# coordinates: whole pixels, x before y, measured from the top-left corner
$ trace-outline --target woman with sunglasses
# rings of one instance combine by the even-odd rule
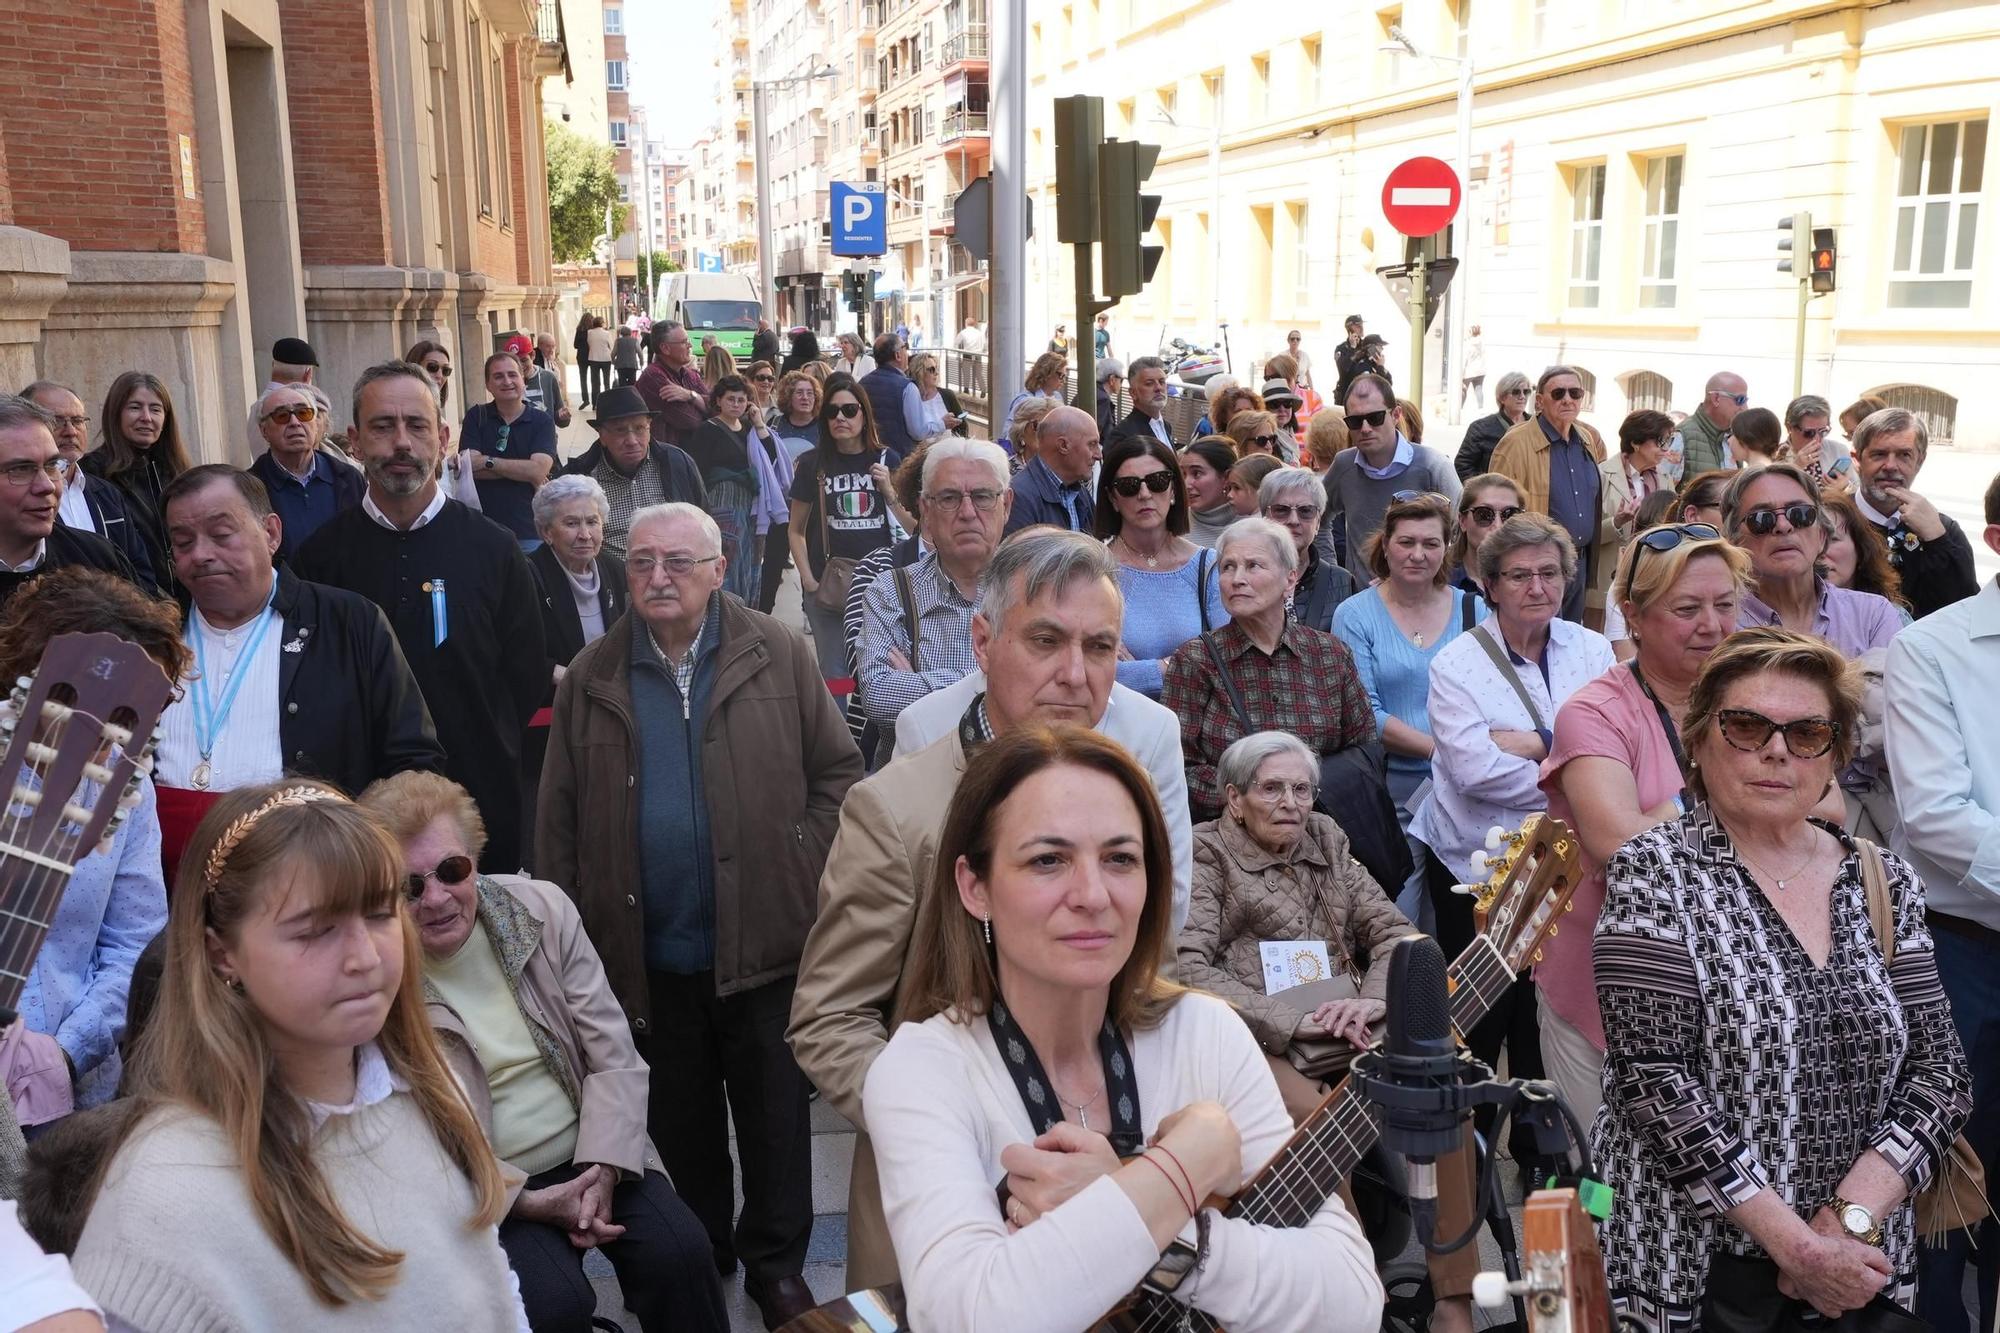
[[[1482,543],[1507,520],[1525,511],[1518,486],[1510,479],[1497,473],[1483,473],[1467,479],[1458,502],[1456,535],[1451,545],[1449,584],[1474,597],[1484,597],[1484,589],[1478,578],[1477,552]]]
[[[1835,437],[1832,428],[1832,414],[1827,400],[1817,395],[1802,395],[1789,403],[1784,413],[1785,445],[1792,459],[1821,490],[1842,486],[1838,474],[1841,460],[1851,456],[1847,445]]]
[[[1268,410],[1244,410],[1236,413],[1231,419],[1226,433],[1235,446],[1239,459],[1259,454],[1271,455],[1283,461],[1282,443],[1284,438],[1275,413]]]
[[[1103,452],[1094,528],[1117,559],[1124,610],[1117,674],[1118,683],[1158,700],[1166,662],[1181,645],[1228,620],[1211,551],[1187,539],[1189,504],[1181,469],[1171,449],[1152,436],[1122,436]]]
[[[761,547],[756,608],[767,615],[772,611],[789,562],[789,514],[787,497],[793,481],[795,457],[800,450],[779,435],[779,424],[785,419],[776,397],[777,372],[772,362],[759,360],[751,365],[747,378],[751,391],[750,405],[745,414],[751,460],[758,470],[759,492],[756,517]]]
[[[1545,1069],[1586,1125],[1600,1103],[1605,1037],[1591,970],[1590,936],[1604,897],[1604,865],[1627,840],[1648,828],[1677,817],[1689,805],[1680,738],[1692,685],[1709,655],[1736,629],[1737,608],[1750,578],[1750,558],[1707,524],[1680,524],[1646,529],[1625,549],[1611,590],[1636,656],[1579,688],[1556,713],[1550,757],[1541,766],[1549,813],[1570,825],[1582,842],[1583,872],[1570,908],[1575,919],[1546,944],[1534,978],[1540,995],[1539,1022]]]
[[[1841,587],[1823,576],[1820,568],[1833,536],[1833,522],[1806,474],[1791,464],[1778,464],[1740,474],[1723,494],[1722,507],[1726,536],[1749,553],[1755,571],[1752,584],[1739,609],[1741,626],[1777,626],[1820,637],[1853,659],[1888,643],[1905,622],[1895,606],[1880,595]]]
[[[1506,432],[1527,418],[1532,387],[1529,378],[1521,372],[1509,371],[1501,376],[1496,385],[1495,394],[1496,412],[1469,423],[1454,462],[1454,469],[1463,481],[1489,471],[1493,451]]]
[[[803,606],[824,677],[834,680],[849,675],[843,621],[846,586],[857,561],[896,540],[895,521],[914,532],[916,526],[906,513],[892,519],[892,472],[901,457],[880,444],[868,398],[852,376],[836,373],[826,380],[819,417],[819,446],[798,457],[790,493],[789,536],[792,560],[799,573]],[[843,586],[820,596],[821,582],[831,567]]]
[[[1739,630],[1708,655],[1688,694],[1682,730],[1693,808],[1639,833],[1610,856],[1592,956],[1608,1051],[1593,1144],[1600,1176],[1613,1190],[1612,1213],[1599,1227],[1607,1279],[1618,1305],[1663,1330],[1752,1326],[1742,1312],[1799,1297],[1829,1318],[1863,1307],[1880,1293],[1908,1307],[1915,1291],[1916,1245],[1910,1195],[1934,1177],[1971,1107],[1970,1073],[1940,984],[1919,881],[1902,858],[1851,838],[1812,813],[1852,754],[1860,707],[1849,661],[1825,642],[1781,629]],[[1871,922],[1870,896],[1885,900],[1885,933],[1893,932],[1893,967]]]
[[[728,1329],[706,1233],[675,1191],[645,1130],[649,1072],[570,897],[554,884],[515,875],[483,876],[475,868],[486,837],[481,816],[465,789],[435,773],[407,772],[371,784],[358,803],[400,844],[409,908],[423,952],[424,999],[442,1050],[502,1162],[512,1169],[499,1237],[519,1280],[529,1322],[534,1329],[589,1328],[596,1295],[581,1273],[585,1251],[600,1247],[617,1272],[623,1298],[644,1330]]]
[[[941,384],[941,373],[937,357],[930,353],[919,353],[911,359],[909,377],[918,390],[918,409],[924,429],[915,437],[923,441],[947,433],[958,433],[963,421],[954,408]]]

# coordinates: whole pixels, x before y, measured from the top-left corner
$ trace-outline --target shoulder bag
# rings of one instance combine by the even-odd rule
[[[1501,646],[1488,622],[1482,622],[1470,631],[1471,635],[1480,642],[1486,653],[1512,688],[1528,713],[1536,730],[1545,730],[1548,726],[1533,698],[1527,691],[1506,650]]]
[[[1203,548],[1198,552],[1197,563],[1196,590],[1201,633],[1205,635],[1211,631],[1210,615],[1206,600],[1206,590],[1212,553],[1209,548]],[[1241,719],[1241,710],[1239,706],[1238,712]]]
[[[817,588],[813,595],[816,605],[824,611],[844,615],[849,591],[858,561],[854,558],[837,556],[832,553],[824,468],[823,464],[819,466],[818,487],[818,507],[824,562]],[[883,496],[884,525],[888,525],[888,497]]]
[[[1917,1237],[1926,1243],[1933,1243],[1950,1231],[1976,1226],[1991,1215],[1982,1163],[1962,1132],[1952,1143],[1944,1159],[1937,1164],[1930,1185],[1912,1199]],[[1856,837],[1869,919],[1886,969],[1893,964],[1896,948],[1893,910],[1881,848],[1870,840]]]

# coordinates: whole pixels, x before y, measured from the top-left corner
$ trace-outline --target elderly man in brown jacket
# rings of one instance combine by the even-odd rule
[[[1589,555],[1600,525],[1600,466],[1607,458],[1603,440],[1596,430],[1579,419],[1586,392],[1580,373],[1565,365],[1545,368],[1537,382],[1537,412],[1508,430],[1494,447],[1490,469],[1515,482],[1529,511],[1547,515],[1568,531],[1577,550],[1577,569],[1567,585],[1560,615],[1564,619],[1581,624],[1592,577]]]
[[[696,506],[673,503],[642,509],[631,522],[626,563],[632,611],[577,656],[558,688],[538,807],[536,872],[569,890],[653,1070],[648,1126],[681,1193],[707,1230],[720,1272],[744,1263],[746,1287],[771,1329],[812,1307],[814,1297],[801,1276],[812,1222],[808,1087],[783,1039],[799,957],[815,913],[815,890],[847,790],[862,774],[861,757],[818,671],[816,654],[798,632],[720,592],[727,563],[714,520]],[[734,1119],[745,1204],[734,1226],[728,1114]]]
[[[886,1046],[918,899],[933,875],[937,841],[952,795],[965,770],[967,746],[1035,722],[1093,725],[1104,716],[1116,672],[1122,612],[1115,562],[1101,542],[1081,533],[1043,529],[1018,535],[1002,545],[991,564],[972,628],[973,649],[988,683],[949,735],[896,760],[852,790],[820,886],[821,906],[801,963],[789,1037],[801,1065],[828,1101],[860,1129],[853,1156],[848,1219],[847,1284],[851,1290],[899,1281],[862,1108],[862,1091],[869,1067]]]

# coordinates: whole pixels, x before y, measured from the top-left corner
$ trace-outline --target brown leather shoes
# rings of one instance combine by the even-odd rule
[[[779,1279],[767,1287],[746,1279],[745,1290],[758,1307],[766,1329],[774,1331],[791,1320],[815,1309],[818,1303],[809,1286],[802,1276],[795,1275]]]

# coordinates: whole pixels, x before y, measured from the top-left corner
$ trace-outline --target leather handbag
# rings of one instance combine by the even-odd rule
[[[1983,1165],[1963,1133],[1959,1134],[1935,1170],[1930,1185],[1912,1200],[1917,1236],[1926,1243],[1934,1243],[1951,1231],[1975,1226],[1991,1215]],[[1895,953],[1895,931],[1886,868],[1880,847],[1867,839],[1856,838],[1869,917],[1886,968],[1893,964]]]
[[[1343,1076],[1359,1050],[1344,1037],[1327,1035],[1316,1037],[1295,1037],[1286,1050],[1286,1058],[1299,1072],[1312,1079],[1327,1081]],[[1360,990],[1350,972],[1342,971],[1323,981],[1310,983],[1279,992],[1274,998],[1281,998],[1308,1013],[1325,1003],[1357,998]],[[1370,1029],[1381,1029],[1379,1022]]]
[[[1780,1269],[1770,1257],[1711,1253],[1698,1322],[1703,1333],[1929,1333],[1931,1325],[1879,1293],[1867,1305],[1830,1320],[1819,1315],[1809,1303],[1783,1294],[1778,1287]]]

